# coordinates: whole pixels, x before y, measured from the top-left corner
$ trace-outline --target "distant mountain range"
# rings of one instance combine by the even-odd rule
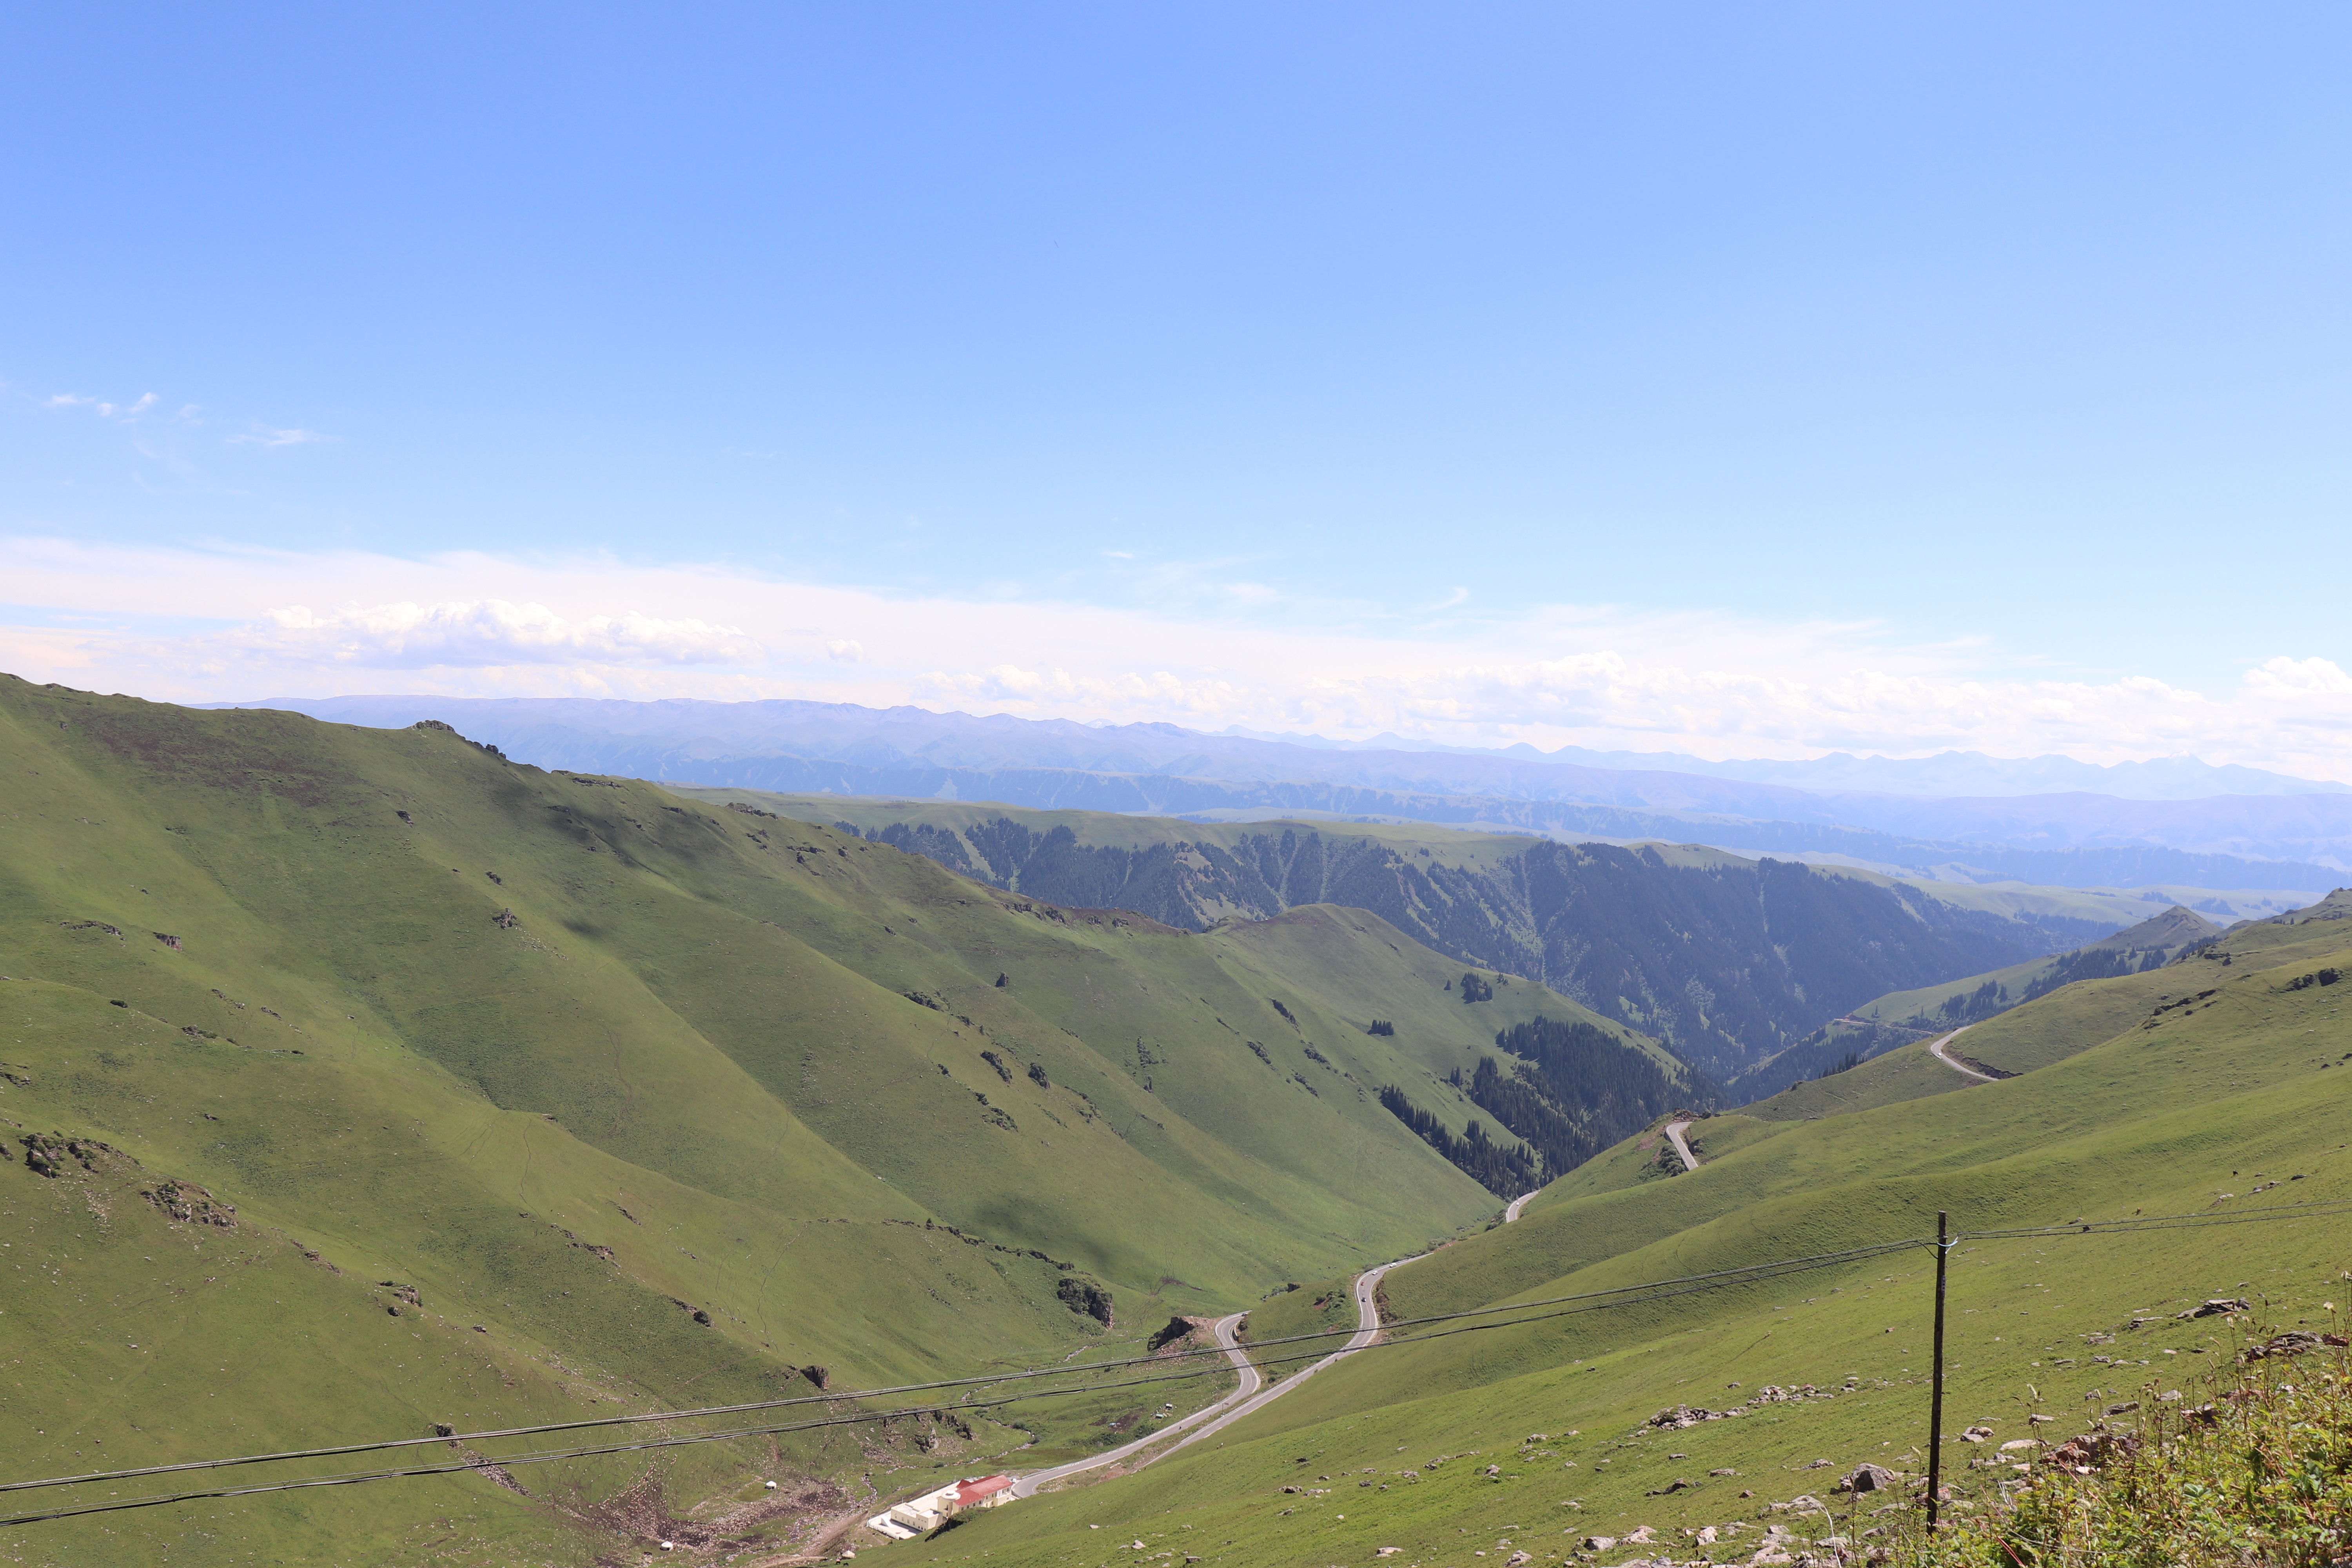
[[[1567,745],[1548,753],[1526,743],[1494,749],[1429,745],[1387,733],[1360,742],[1254,731],[1234,725],[1222,734],[1330,750],[1438,751],[1467,755],[1496,755],[1603,768],[1673,772],[1784,784],[1812,791],[1850,791],[1938,796],[1989,796],[2084,792],[2136,800],[2190,800],[2222,795],[2352,794],[2352,785],[2234,765],[2217,766],[2186,756],[2102,765],[2053,754],[2024,759],[1998,758],[1973,752],[1947,752],[1925,758],[1858,757],[1843,752],[1808,760],[1739,759],[1714,761],[1683,753],[1600,751]]]
[[[1205,733],[1159,723],[1113,726],[814,702],[354,697],[253,703],[343,722],[392,728],[435,717],[529,763],[657,779],[777,791],[972,801],[1230,820],[1268,816],[1411,820],[1571,837],[1701,842],[1742,852],[1826,856],[1967,880],[2021,880],[2042,885],[2326,891],[2352,870],[2352,791],[2247,769],[2211,768],[2187,759],[2101,769],[2058,757],[2011,763],[1959,752],[1914,763],[1833,756],[1810,763],[1674,762],[1672,769],[1632,753],[1591,753],[1473,752]],[[1733,769],[1883,786],[1810,788],[1729,773]],[[2137,798],[2078,787],[2094,779],[2119,791],[2210,788],[2198,798]],[[1977,795],[1917,793],[1943,777],[1984,788]],[[2075,785],[2063,793],[2015,794],[2038,779]]]

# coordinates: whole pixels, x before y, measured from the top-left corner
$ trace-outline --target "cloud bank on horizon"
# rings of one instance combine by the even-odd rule
[[[976,595],[916,597],[690,565],[638,567],[603,559],[533,563],[468,554],[410,560],[371,554],[111,548],[24,539],[0,542],[14,610],[0,612],[0,661],[24,678],[177,701],[413,692],[457,696],[794,698],[1118,722],[1147,721],[1363,738],[1387,731],[1435,743],[1678,751],[1711,757],[1812,757],[1833,750],[1901,756],[1958,749],[2014,757],[2055,752],[2098,763],[2180,755],[2352,783],[2352,675],[2330,659],[2282,651],[2244,669],[2232,688],[2208,693],[2129,672],[2101,679],[2039,679],[2001,666],[1996,649],[1907,645],[1873,623],[1787,623],[1570,605],[1375,628],[1322,608],[1248,603],[1224,618]]]

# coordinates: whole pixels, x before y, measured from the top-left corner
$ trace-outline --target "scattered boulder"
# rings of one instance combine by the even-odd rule
[[[2207,1300],[2194,1309],[2178,1314],[2179,1319],[2189,1320],[2250,1310],[2249,1303],[2243,1299],[2217,1298]]]
[[[1684,1429],[1706,1421],[1722,1418],[1721,1414],[1701,1407],[1680,1405],[1656,1413],[1645,1426],[1658,1429]]]
[[[1801,1494],[1786,1502],[1768,1502],[1759,1517],[1767,1517],[1776,1514],[1794,1514],[1802,1515],[1817,1512],[1827,1513],[1826,1506],[1816,1497],[1811,1494]]]
[[[2053,1447],[2043,1458],[2043,1462],[2071,1473],[2088,1475],[2109,1459],[2132,1451],[2138,1447],[2138,1437],[2135,1435],[2096,1429]]]
[[[2331,1346],[2340,1347],[2347,1344],[2347,1336],[2332,1333],[2315,1333],[2302,1330],[2293,1330],[2277,1334],[2262,1345],[2251,1347],[2242,1353],[2241,1360],[2249,1363],[2274,1357],[2297,1355],[2312,1350]]]
[[[54,1132],[50,1134],[26,1133],[18,1140],[26,1149],[25,1162],[28,1169],[45,1177],[55,1178],[65,1173],[68,1163],[78,1164],[85,1171],[96,1171],[99,1156],[121,1153],[106,1143],[96,1140]]]
[[[1896,1486],[1899,1479],[1895,1473],[1874,1463],[1865,1462],[1858,1466],[1853,1473],[1839,1482],[1836,1490],[1860,1495],[1890,1490]]]
[[[1960,1440],[1973,1444],[1982,1443],[1996,1436],[1991,1427],[1977,1424],[1967,1428],[1959,1435]]]
[[[206,1188],[189,1183],[164,1181],[152,1189],[142,1190],[142,1196],[173,1219],[183,1223],[208,1225],[226,1229],[235,1229],[235,1206],[219,1202]]]

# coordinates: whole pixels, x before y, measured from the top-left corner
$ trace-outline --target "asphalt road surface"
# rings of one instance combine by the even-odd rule
[[[1992,1076],[1964,1065],[1947,1053],[1945,1047],[1964,1029],[1956,1029],[1934,1041],[1928,1047],[1931,1055],[1949,1068],[1973,1080],[1988,1082],[2000,1081]]]
[[[1377,1302],[1378,1285],[1388,1272],[1428,1255],[1423,1253],[1381,1264],[1358,1276],[1353,1287],[1360,1327],[1343,1346],[1282,1382],[1268,1385],[1237,1342],[1236,1332],[1246,1313],[1235,1313],[1215,1324],[1216,1340],[1241,1374],[1240,1387],[1212,1405],[1112,1450],[1017,1479],[1014,1495],[1026,1498],[1055,1480],[1116,1464],[1181,1432],[1181,1439],[1139,1461],[1138,1468],[1164,1458],[1221,1430],[1295,1389],[1316,1373],[1379,1342],[1381,1334]],[[1514,1199],[1505,1210],[1505,1223],[1515,1222],[1536,1192]],[[1679,1139],[1678,1125],[1667,1131],[1688,1165],[1695,1169],[1697,1163]]]

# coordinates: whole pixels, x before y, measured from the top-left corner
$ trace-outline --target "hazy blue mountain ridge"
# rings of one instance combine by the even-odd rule
[[[1680,752],[1603,751],[1567,745],[1548,752],[1525,742],[1493,749],[1413,741],[1390,733],[1360,741],[1258,731],[1233,725],[1220,734],[1328,750],[1441,752],[1474,755],[1496,755],[1603,768],[1674,772],[1785,784],[1811,791],[1960,796],[2090,793],[2127,799],[2187,800],[2218,795],[2352,793],[2352,784],[2305,778],[2235,764],[2213,765],[2189,755],[2099,765],[2053,753],[2029,758],[1996,758],[1981,752],[1950,751],[1922,758],[1859,757],[1843,751],[1811,759],[1708,759]]]
[[[393,726],[437,716],[518,757],[544,765],[773,790],[995,801],[1014,805],[1181,816],[1214,812],[1321,813],[1509,827],[1535,833],[1699,840],[1745,851],[1827,853],[1976,878],[2076,886],[2180,885],[2316,890],[2334,886],[2352,865],[2352,794],[2223,795],[2195,800],[2141,801],[2085,793],[1954,798],[1853,792],[1824,794],[1777,784],[1652,769],[1583,766],[1540,756],[1417,750],[1362,750],[1199,733],[1164,723],[1113,726],[785,700],[742,703],[383,697],[268,702],[339,721]]]

